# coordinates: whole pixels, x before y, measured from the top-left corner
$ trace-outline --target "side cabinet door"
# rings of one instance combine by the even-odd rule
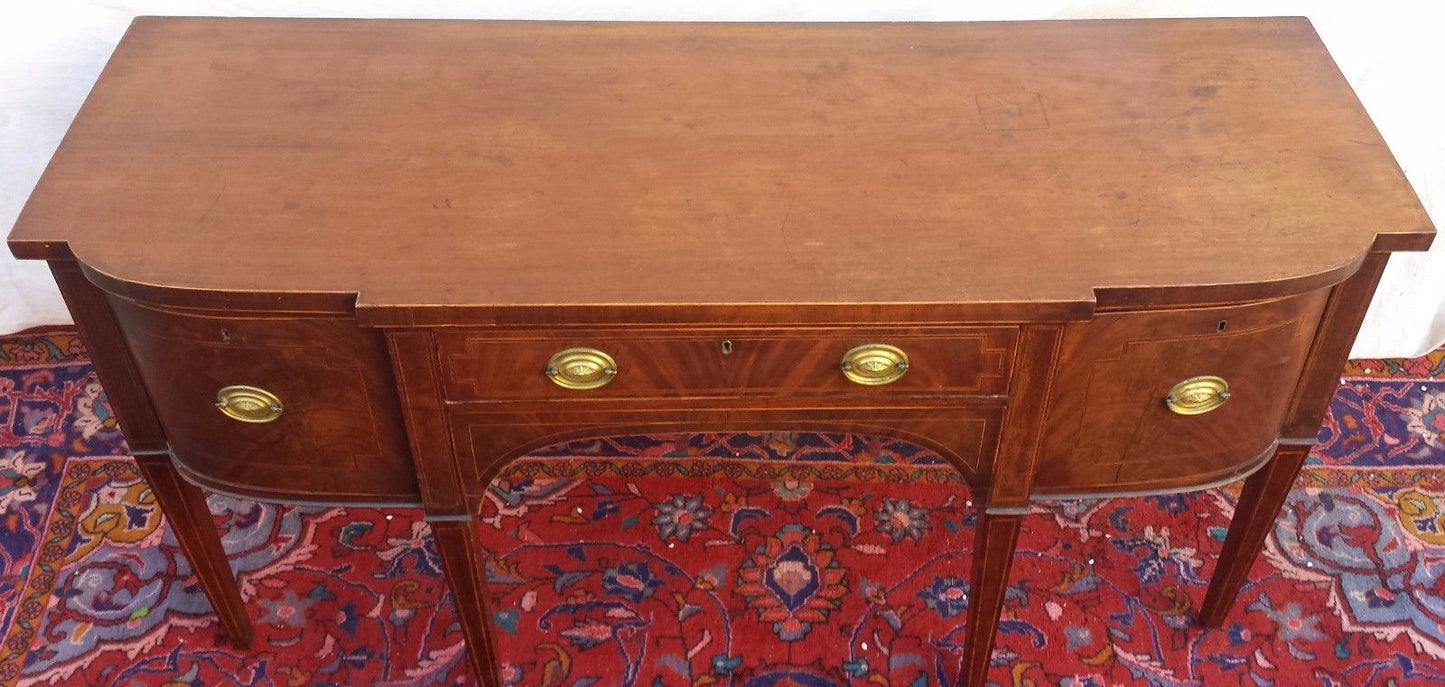
[[[389,362],[381,335],[345,318],[213,316],[155,308],[112,296],[110,300],[179,463],[200,483],[225,491],[264,498],[346,501],[416,501],[416,480],[407,448]],[[280,415],[266,422],[246,422],[226,415],[217,406],[219,390],[233,386],[252,386],[274,395],[280,404]]]
[[[1278,436],[1328,294],[1325,289],[1300,296],[1248,305],[1169,311],[1111,313],[1067,326],[1049,410],[1036,489],[1042,493],[1145,490],[1197,486],[1237,476],[1257,464]],[[1165,401],[1181,381],[1205,377],[1199,414],[1182,414]],[[1228,386],[1225,398],[1212,398],[1218,379]],[[1177,400],[1187,405],[1189,389],[1176,392]]]

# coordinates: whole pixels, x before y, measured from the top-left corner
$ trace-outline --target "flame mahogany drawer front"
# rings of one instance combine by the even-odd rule
[[[1101,492],[1177,488],[1234,478],[1258,465],[1268,454],[1279,433],[1327,299],[1325,290],[1294,297],[1244,305],[1151,312],[1101,314],[1091,321],[1066,326],[1042,439],[1043,451],[1034,488],[1038,493]],[[1202,406],[1171,409],[1168,400],[1174,387],[1195,379]],[[1210,383],[1224,386],[1221,399]]]
[[[360,328],[348,318],[286,317],[246,317],[220,312],[181,312],[113,297],[109,299],[175,456],[191,478],[222,491],[263,497],[347,501],[410,501],[417,498],[417,480],[408,453],[394,382],[380,332]],[[222,389],[252,389],[276,400],[275,414],[242,422],[217,407]]]
[[[454,402],[503,402],[529,400],[631,399],[698,396],[805,396],[1000,395],[1006,393],[1016,328],[915,327],[911,328],[727,329],[668,331],[474,331],[440,334],[437,346],[446,398]],[[568,388],[548,377],[549,363],[559,351],[595,350],[609,357],[615,372],[604,385],[586,389]],[[841,368],[846,353],[871,343],[892,347],[906,356],[906,368],[896,380],[874,386],[851,381]]]

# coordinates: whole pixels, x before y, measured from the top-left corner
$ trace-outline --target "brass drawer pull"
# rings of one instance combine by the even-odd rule
[[[582,390],[599,388],[611,382],[618,372],[616,363],[610,355],[597,349],[587,348],[572,348],[557,352],[550,358],[544,371],[545,375],[560,387],[571,389]]]
[[[1182,415],[1198,415],[1210,412],[1222,406],[1230,397],[1229,385],[1223,378],[1212,376],[1199,376],[1180,381],[1171,388],[1164,399],[1165,404],[1172,412]]]
[[[872,343],[858,346],[849,350],[843,355],[839,366],[843,373],[850,381],[864,385],[882,385],[894,382],[901,378],[908,370],[909,364],[907,356],[900,348],[886,344]]]
[[[241,385],[223,387],[217,393],[216,407],[225,415],[241,422],[254,423],[267,423],[278,419],[284,410],[279,398],[269,391],[256,387]]]

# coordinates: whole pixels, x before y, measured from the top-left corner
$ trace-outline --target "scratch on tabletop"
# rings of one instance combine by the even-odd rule
[[[786,251],[793,262],[797,262],[796,256],[791,249],[790,243],[787,235],[786,228],[795,201],[790,200],[787,210],[780,226],[780,233],[782,237],[784,246]]]

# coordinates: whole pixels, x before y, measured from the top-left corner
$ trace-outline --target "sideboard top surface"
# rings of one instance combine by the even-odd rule
[[[1105,293],[1144,304],[1192,289],[1206,298],[1267,297],[1340,280],[1370,251],[1424,249],[1434,230],[1385,145],[1308,22],[1291,18],[943,24],[704,24],[141,18],[129,28],[9,236],[12,251],[25,258],[78,259],[94,274],[133,295],[201,304],[218,292],[271,294],[277,303],[311,294],[356,295],[357,308],[596,306],[647,307],[982,303],[1091,305]]]

